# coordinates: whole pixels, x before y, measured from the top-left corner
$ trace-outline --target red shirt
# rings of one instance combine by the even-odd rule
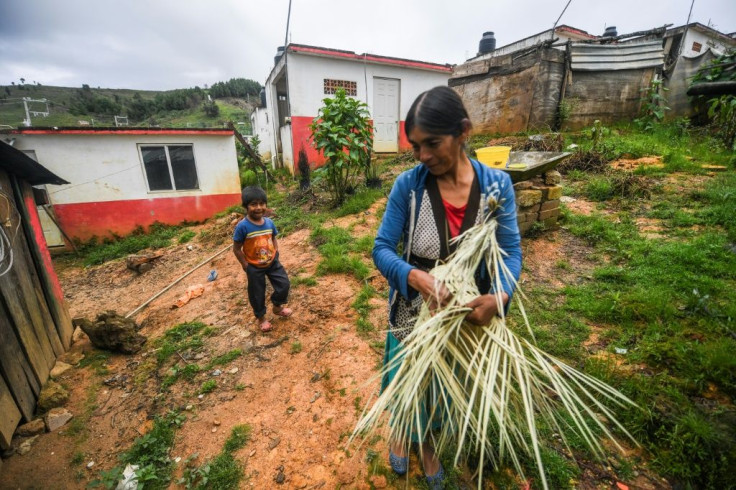
[[[456,207],[443,199],[443,203],[445,208],[445,213],[449,229],[450,237],[454,238],[459,234],[462,224],[467,206],[467,204],[460,207]]]

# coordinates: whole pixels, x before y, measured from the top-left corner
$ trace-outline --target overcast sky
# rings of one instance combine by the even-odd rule
[[[199,86],[233,78],[251,78],[263,84],[271,68],[277,47],[284,44],[289,0],[63,0],[0,0],[0,84],[18,83],[20,77],[46,85],[81,86],[161,90]],[[476,54],[483,31],[494,31],[498,47],[552,27],[568,0],[292,0],[290,42],[441,63],[459,63]],[[572,0],[560,22],[600,35],[606,26],[616,26],[620,34],[671,24],[685,25],[692,0]],[[736,31],[736,0],[695,0],[691,22],[700,22],[727,33]]]

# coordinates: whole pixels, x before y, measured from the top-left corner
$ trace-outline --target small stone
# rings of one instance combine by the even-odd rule
[[[213,433],[216,433],[218,429],[215,427],[211,429],[212,434]]]
[[[35,441],[39,436],[34,436],[22,442],[19,446],[16,451],[19,455],[24,455],[28,453],[31,449],[32,446]]]
[[[45,432],[45,425],[43,420],[39,418],[18,427],[16,431],[16,435],[23,437],[28,437],[37,435]]]
[[[77,326],[74,330],[73,334],[72,335],[72,345],[78,342],[84,338],[86,337],[86,335],[82,329],[80,328],[82,327]],[[68,358],[70,354],[67,354],[66,358]],[[75,364],[77,363],[73,363],[71,364]]]
[[[221,421],[218,419],[214,419],[213,421],[213,425],[218,426],[222,425],[221,424]]]
[[[189,251],[192,251],[193,250],[193,246],[191,245],[189,245],[185,248]]]
[[[239,368],[238,367],[234,367],[228,371],[230,375],[231,374],[234,374],[238,372],[239,370]]]
[[[179,463],[180,462],[182,458],[177,456],[177,457],[174,458],[174,462],[177,463]]]
[[[253,457],[256,453],[256,450],[252,450],[249,454],[249,457]]]
[[[89,470],[90,469],[95,465],[95,462],[93,461],[89,461],[86,466]]]
[[[202,400],[204,398],[204,394],[199,394],[198,397],[198,399]]]
[[[51,371],[50,376],[55,379],[59,377],[73,367],[71,365],[61,361],[57,361]]]
[[[190,404],[185,407],[185,410],[190,411],[193,409],[193,405]]]
[[[66,424],[73,416],[71,412],[64,408],[52,408],[48,413],[45,418],[45,422],[49,432],[53,432]]]
[[[321,397],[321,393],[319,392],[315,392],[314,395],[311,400],[310,403],[314,403],[315,401]]]
[[[272,450],[280,444],[280,438],[278,437],[276,437],[269,442],[268,447],[269,450]]]
[[[48,381],[44,386],[41,392],[37,403],[39,412],[46,412],[53,408],[59,407],[65,404],[69,398],[69,393],[59,384],[53,381]]]
[[[546,185],[552,185],[559,184],[561,181],[561,176],[560,172],[553,170],[549,171],[544,174],[544,181]]]
[[[219,376],[223,373],[222,372],[220,369],[216,369],[212,372],[212,376]]]

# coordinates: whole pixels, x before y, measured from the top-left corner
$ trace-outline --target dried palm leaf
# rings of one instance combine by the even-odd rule
[[[545,490],[547,486],[541,454],[537,421],[542,420],[559,434],[567,446],[565,434],[575,433],[599,459],[605,455],[598,436],[600,431],[621,449],[607,424],[613,425],[635,442],[631,435],[615,417],[611,406],[635,405],[631,400],[610,386],[569,366],[541,350],[508,327],[503,310],[488,325],[477,326],[464,321],[470,309],[463,306],[479,295],[473,276],[484,260],[496,291],[502,291],[502,276],[509,283],[516,284],[503,259],[505,254],[496,240],[497,221],[490,212],[486,219],[457,238],[458,247],[445,263],[436,266],[430,273],[453,294],[451,301],[439,310],[431,311],[427,303],[422,306],[414,330],[405,338],[401,355],[383,367],[381,375],[397,368],[394,378],[357,424],[352,437],[377,430],[385,411],[390,412],[389,439],[407,447],[412,433],[421,441],[432,440],[438,453],[449,447],[456,447],[455,463],[471,449],[480,456],[478,483],[480,489],[484,463],[489,461],[496,466],[509,459],[520,475],[524,476],[520,456],[525,453],[535,459]],[[533,337],[521,299],[523,295],[518,289],[514,297],[529,332]],[[441,420],[440,429],[432,430],[430,420]],[[488,203],[494,209],[497,204],[492,200]]]

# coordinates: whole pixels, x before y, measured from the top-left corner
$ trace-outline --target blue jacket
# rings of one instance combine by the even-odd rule
[[[413,266],[408,263],[408,255],[411,248],[411,243],[428,172],[425,166],[421,164],[401,174],[396,180],[389,196],[385,212],[375,241],[372,255],[376,266],[389,283],[390,288],[389,295],[390,314],[393,321],[394,305],[397,292],[408,299],[416,293],[408,284],[408,275]],[[498,221],[497,237],[500,247],[508,254],[505,258],[505,264],[511,272],[516,281],[520,276],[522,257],[513,186],[509,175],[502,171],[493,169],[471,159],[472,163],[480,184],[481,198],[484,214],[488,212],[487,207],[487,197],[494,196],[501,204],[495,214]],[[511,297],[515,288],[514,284],[509,284],[502,274],[502,288]],[[403,246],[403,257],[398,255],[397,249],[400,242]],[[477,272],[484,275],[484,269]],[[481,290],[482,294],[490,292]],[[481,268],[486,269],[482,263]]]

